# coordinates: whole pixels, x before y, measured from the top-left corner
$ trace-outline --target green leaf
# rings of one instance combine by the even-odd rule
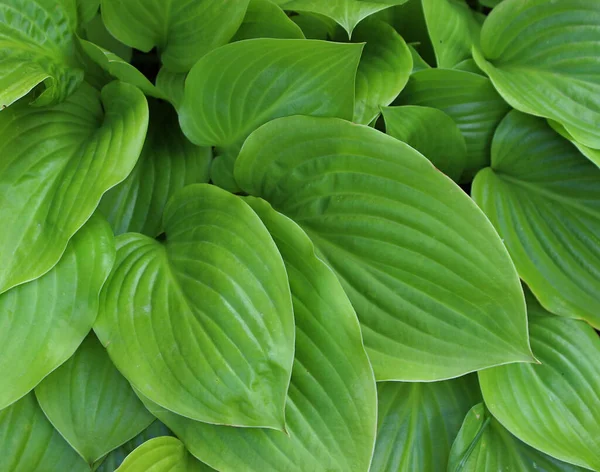
[[[179,127],[176,113],[169,104],[152,101],[150,123],[147,138],[138,162],[130,175],[121,183],[106,193],[102,199],[99,209],[108,219],[115,233],[137,232],[153,237],[157,236],[163,231],[162,216],[164,208],[169,198],[178,190],[189,184],[208,182],[212,154],[210,148],[195,146],[186,139]]]
[[[401,5],[409,0],[330,0],[326,1],[318,0],[274,0],[284,9],[302,12],[317,13],[331,18],[344,28],[350,37],[357,24],[366,17],[395,5]]]
[[[467,149],[465,140],[458,127],[452,118],[442,111],[434,108],[417,106],[401,106],[399,107],[387,107],[382,110],[385,121],[387,134],[406,143],[420,152],[432,162],[436,167],[455,181],[459,180],[465,165]]]
[[[427,159],[404,143],[371,128],[336,119],[295,116],[272,121],[252,134],[245,143],[236,165],[235,176],[243,191],[269,201],[276,209],[300,224],[314,242],[320,257],[334,269],[354,306],[360,319],[366,346],[378,380],[442,380],[494,365],[532,360],[528,342],[524,299],[517,274],[506,250],[488,220],[467,195],[449,179],[435,169]]]
[[[545,0],[505,0],[492,11],[484,23],[481,33],[480,50],[473,50],[474,57],[481,69],[490,77],[498,91],[511,106],[525,113],[552,119],[561,123],[576,140],[591,148],[600,149],[600,102],[597,98],[600,92],[598,51],[600,47],[600,3],[596,0],[565,0],[549,2]]]
[[[90,470],[87,465],[52,426],[38,405],[33,393],[31,393],[9,407],[0,411],[0,470],[14,472],[53,471],[86,472]]]
[[[368,124],[380,114],[380,107],[389,105],[399,94],[406,84],[411,73],[413,65],[411,53],[401,36],[389,25],[379,20],[368,19],[363,22],[355,29],[352,40],[357,43],[366,42],[357,71],[354,116],[353,121],[362,124]]]
[[[69,360],[43,380],[35,389],[35,394],[44,413],[54,426],[87,463],[91,465],[112,450],[134,437],[151,424],[154,419],[141,403],[127,382],[116,369],[95,335],[90,333],[76,352]]]
[[[78,13],[79,23],[82,25],[91,21],[96,17],[100,6],[100,0],[76,0],[77,11]]]
[[[173,437],[160,437],[149,440],[140,446],[128,456],[120,467],[114,472],[192,472],[211,471],[213,469],[201,463],[188,453],[181,441]]]
[[[499,5],[502,0],[478,0],[478,3],[484,7],[493,8],[498,5]]]
[[[485,75],[477,65],[477,64],[472,58],[462,61],[455,66],[454,67],[455,70],[459,70],[476,74],[481,75],[485,77]]]
[[[490,411],[510,432],[529,445],[560,460],[596,470],[600,468],[600,366],[597,361],[600,356],[600,336],[585,322],[553,316],[546,312],[530,297],[528,301],[532,349],[542,365],[521,365],[503,366],[480,372],[479,377],[484,400]]]
[[[376,388],[372,371],[362,344],[360,329],[353,309],[335,275],[315,254],[313,245],[304,232],[290,220],[272,210],[265,202],[254,198],[245,199],[260,216],[275,240],[285,262],[293,299],[297,334],[294,367],[286,404],[286,433],[253,428],[233,428],[195,422],[152,405],[147,404],[153,413],[168,425],[184,443],[190,452],[204,462],[219,470],[255,472],[271,471],[310,472],[368,472],[376,434]]]
[[[132,49],[119,41],[110,34],[104,24],[101,16],[98,12],[90,22],[85,25],[85,39],[90,42],[102,48],[110,51],[118,56],[127,63],[132,59]]]
[[[377,441],[370,472],[411,472],[416,471],[445,472],[452,443],[458,432],[465,415],[474,404],[482,400],[475,374],[442,382],[420,383],[384,382],[378,384],[378,402],[379,416]]]
[[[164,214],[165,244],[139,234],[131,233],[117,237],[117,261],[103,292],[100,314],[94,328],[118,368],[134,386],[153,401],[179,414],[210,423],[283,429],[285,396],[289,384],[294,350],[293,313],[285,269],[274,242],[256,214],[238,197],[210,185],[196,184],[182,189],[168,203]]]
[[[232,39],[234,41],[257,38],[305,39],[300,27],[293,22],[276,4],[269,0],[250,0],[244,19],[240,27]]]
[[[581,468],[557,460],[523,443],[506,430],[501,424],[486,411],[483,404],[478,404],[469,411],[453,445],[448,464],[447,472],[496,472],[500,471],[523,472],[539,471],[544,472],[584,472]]]
[[[467,145],[467,159],[463,179],[468,180],[472,178],[479,169],[489,165],[491,142],[496,127],[509,110],[508,106],[495,90],[489,79],[478,74],[456,70],[429,69],[419,71],[413,74],[404,90],[395,104],[424,106],[436,108],[448,114],[456,122],[464,137]]]
[[[436,58],[437,66],[441,68],[452,68],[460,62],[471,57],[472,44],[477,41],[479,37],[481,26],[475,17],[473,12],[464,0],[422,0],[424,15]]]
[[[577,149],[553,131],[545,120],[513,111],[502,122],[495,134],[492,150],[492,166],[481,171],[473,183],[472,196],[488,216],[503,239],[521,276],[545,308],[558,315],[585,319],[595,326],[600,327],[600,212],[600,169],[579,153]]]
[[[0,0],[0,110],[7,107],[30,92],[34,87],[43,82],[45,88],[34,101],[35,105],[43,106],[56,104],[64,100],[75,91],[83,79],[83,71],[77,59],[75,36],[77,21],[77,11],[73,0]]]
[[[552,120],[548,120],[548,124],[558,133],[563,137],[571,141],[574,146],[586,157],[599,167],[600,167],[600,150],[590,148],[576,141],[567,131],[564,126],[559,123]]]
[[[97,315],[99,293],[110,272],[115,256],[113,237],[108,224],[99,217],[93,217],[72,239],[58,264],[45,275],[36,280],[20,286],[0,295],[0,344],[2,348],[0,359],[0,409],[7,407],[33,389],[42,379],[72,356],[91,328]]]
[[[299,26],[307,39],[330,40],[336,33],[338,26],[335,20],[325,16],[317,14],[305,12],[301,12],[291,17],[291,20]]]
[[[93,213],[103,193],[127,177],[133,168],[141,151],[148,124],[148,108],[143,94],[133,86],[121,83],[110,83],[100,93],[85,84],[66,101],[52,108],[33,108],[21,102],[0,113],[0,218],[4,229],[0,233],[0,294],[12,287],[35,279],[47,272],[58,262],[69,240]]]
[[[238,0],[227,2],[219,0],[102,0],[102,16],[107,28],[115,38],[127,45],[144,52],[148,52],[156,47],[160,54],[162,63],[174,72],[187,72],[203,56],[210,51],[229,42],[241,24],[250,0]]]
[[[165,67],[162,67],[157,74],[155,86],[166,99],[172,103],[175,108],[179,108],[183,100],[185,83],[187,73],[179,73],[171,71]]]
[[[413,64],[413,68],[411,74],[424,69],[430,69],[431,67],[419,54],[419,53],[412,44],[407,44],[412,57]]]

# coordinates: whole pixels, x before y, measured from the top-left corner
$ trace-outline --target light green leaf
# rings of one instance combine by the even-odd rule
[[[480,49],[473,50],[474,57],[480,67],[490,77],[498,91],[511,106],[525,113],[552,119],[561,123],[576,140],[591,148],[600,149],[600,80],[600,62],[597,57],[600,46],[600,3],[596,0],[563,0],[559,1],[537,0],[505,0],[492,11],[484,23],[481,33]]]
[[[380,107],[389,105],[399,94],[406,84],[411,73],[413,65],[411,54],[405,42],[390,25],[377,19],[372,20],[368,19],[362,23],[355,29],[352,40],[357,43],[366,42],[357,71],[354,116],[353,121],[362,124],[368,124],[380,114]]]
[[[102,48],[110,51],[118,56],[127,63],[132,59],[132,49],[119,41],[110,34],[106,28],[99,12],[90,22],[85,25],[85,39],[94,44]]]
[[[493,134],[498,124],[507,113],[510,108],[498,94],[488,78],[477,74],[456,70],[430,69],[419,71],[413,74],[404,90],[395,104],[425,106],[440,109],[454,119],[464,136],[467,146],[467,158],[463,180],[470,180],[478,170],[488,165],[490,161],[490,151]]]
[[[576,141],[567,131],[564,126],[559,123],[552,120],[548,120],[548,124],[558,133],[563,137],[571,142],[583,155],[589,159],[599,167],[600,167],[600,150],[590,148]]]
[[[83,79],[83,71],[76,57],[75,31],[77,23],[77,11],[73,0],[0,0],[0,110],[7,107],[30,92],[34,87],[43,82],[44,90],[34,100],[35,105],[43,106],[56,104],[64,100],[75,91]]]
[[[236,165],[235,176],[242,189],[251,195],[262,197],[304,229],[315,244],[321,257],[335,270],[360,319],[366,346],[378,380],[442,380],[490,366],[512,362],[527,362],[532,360],[528,342],[524,298],[515,269],[506,250],[488,220],[467,195],[420,154],[405,144],[376,130],[337,119],[296,116],[274,120],[253,133],[245,143]]]
[[[201,463],[188,453],[183,443],[176,438],[172,437],[159,437],[150,440],[141,445],[128,456],[120,467],[114,472],[194,472],[211,471],[213,469]]]
[[[318,0],[275,0],[283,9],[304,12],[315,13],[323,15],[333,19],[344,28],[350,37],[354,29],[359,22],[365,18],[375,13],[391,7],[395,5],[401,5],[409,0],[330,0],[326,1]]]
[[[121,83],[111,83],[100,93],[85,84],[66,101],[52,108],[33,108],[21,102],[0,113],[0,219],[4,227],[0,234],[0,294],[12,287],[39,277],[49,270],[58,262],[69,240],[93,213],[104,192],[124,179],[131,171],[141,151],[148,123],[148,108],[143,94],[133,86]]]
[[[313,245],[305,233],[293,222],[272,210],[265,202],[254,198],[245,199],[260,216],[274,238],[285,262],[293,299],[297,334],[294,367],[286,404],[286,433],[254,428],[233,428],[195,422],[149,404],[150,410],[169,426],[185,444],[189,451],[201,460],[219,470],[252,472],[275,471],[298,472],[368,472],[376,434],[376,388],[371,368],[362,343],[359,325],[354,310],[334,274],[315,254]]]
[[[578,152],[576,148],[553,131],[545,120],[513,111],[502,122],[495,134],[492,150],[492,166],[481,171],[473,183],[472,196],[488,216],[503,239],[521,276],[545,308],[558,315],[584,319],[600,328],[600,169]]]
[[[203,56],[210,51],[228,42],[236,32],[243,20],[249,0],[238,0],[226,2],[218,0],[102,0],[102,16],[107,28],[113,36],[125,44],[147,53],[154,47],[158,48],[163,64],[174,72],[187,72]]]
[[[403,106],[399,107],[387,107],[382,110],[385,121],[387,134],[406,143],[423,154],[440,170],[454,180],[458,181],[464,169],[467,150],[465,140],[458,127],[452,118],[442,111],[434,108],[417,106]]]
[[[185,83],[187,73],[177,73],[171,71],[165,67],[162,67],[159,71],[156,80],[156,87],[164,97],[172,103],[175,108],[179,108],[183,100]]]
[[[300,27],[293,22],[276,4],[269,0],[250,0],[244,19],[240,27],[232,39],[234,41],[257,38],[305,39]]]
[[[197,184],[182,189],[168,202],[164,216],[165,244],[134,232],[117,237],[117,262],[103,292],[100,314],[94,328],[118,368],[134,386],[153,401],[179,414],[210,423],[283,429],[285,396],[289,384],[294,350],[293,313],[285,269],[274,242],[256,214],[239,198],[211,185]]]
[[[412,472],[416,471],[445,472],[452,443],[458,432],[465,415],[474,404],[482,400],[475,374],[442,382],[422,383],[383,382],[378,384],[379,417],[377,441],[370,472]]]
[[[43,472],[47,471],[90,472],[87,465],[52,426],[38,405],[33,393],[31,393],[9,407],[0,411],[0,470],[9,472]]]
[[[4,408],[23,396],[36,386],[42,379],[72,356],[91,328],[97,315],[99,292],[107,278],[115,258],[114,241],[109,225],[99,217],[92,217],[72,239],[58,264],[45,275],[36,280],[20,286],[0,295],[0,344],[2,351],[0,358],[0,409]]]
[[[460,62],[471,57],[472,44],[477,41],[479,37],[481,26],[475,17],[473,12],[464,0],[422,0],[424,15],[436,58],[438,68],[452,68]]]
[[[501,424],[486,411],[483,404],[478,404],[469,411],[453,445],[448,464],[447,472],[497,472],[501,471],[520,472],[529,472],[533,471],[546,472],[583,472],[584,469],[559,461],[523,443],[506,430]]]
[[[321,15],[307,12],[302,12],[291,17],[291,20],[299,26],[307,39],[330,40],[335,34],[338,26],[334,19]]]
[[[150,425],[154,419],[141,403],[127,382],[115,368],[104,349],[94,334],[90,333],[73,356],[69,360],[43,380],[35,389],[36,396],[43,411],[52,424],[87,463],[91,465],[112,450],[134,437]]]
[[[247,136],[261,125],[274,118],[297,114],[320,116],[335,116],[351,120],[353,116],[355,76],[363,45],[355,44],[342,44],[313,40],[255,39],[230,44],[214,51],[203,57],[191,70],[186,80],[184,100],[179,110],[182,129],[190,140],[199,146],[216,146],[217,157],[212,168],[212,181],[218,185],[234,191],[236,186],[232,173],[234,163],[240,148]]]
[[[99,209],[108,219],[115,233],[137,232],[154,237],[162,232],[162,217],[164,208],[169,198],[178,190],[189,184],[208,182],[210,165],[212,156],[210,148],[193,145],[185,138],[178,125],[176,113],[169,104],[158,102],[151,102],[151,116],[147,139],[137,164],[127,179],[109,191],[103,196]]]
[[[532,297],[528,299],[532,349],[542,365],[503,366],[479,372],[479,377],[484,400],[491,413],[512,433],[527,444],[556,458],[567,462],[596,470],[600,469],[600,371],[600,336],[585,322],[553,316],[543,310]]]
[[[482,70],[478,67],[476,62],[472,58],[462,61],[455,66],[454,65],[454,69],[481,75],[485,77],[485,75]]]
[[[430,69],[431,67],[420,55],[413,45],[409,44],[408,43],[408,47],[411,53],[413,64],[413,68],[411,74],[424,69]]]

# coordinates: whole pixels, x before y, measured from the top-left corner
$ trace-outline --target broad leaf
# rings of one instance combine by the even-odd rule
[[[77,21],[77,11],[73,0],[0,0],[0,110],[7,107],[20,98],[28,94],[34,87],[43,82],[45,89],[33,102],[37,105],[51,105],[61,102],[74,92],[83,79],[83,71],[80,64],[77,60],[75,32]]]
[[[413,45],[409,44],[408,43],[408,47],[411,53],[412,58],[413,62],[413,68],[411,74],[424,69],[430,69],[431,67],[420,55]]]
[[[105,26],[100,13],[97,13],[90,22],[86,24],[84,29],[85,31],[84,39],[112,52],[128,63],[131,60],[133,52],[131,48],[125,45],[112,36],[108,31]]]
[[[116,369],[95,335],[91,333],[83,342],[75,354],[65,363],[40,383],[34,391],[44,413],[54,426],[87,463],[91,465],[112,450],[134,437],[151,424],[154,419],[141,403],[127,382]]]
[[[304,35],[300,27],[293,22],[277,5],[270,0],[250,0],[244,19],[238,30],[231,41],[237,41],[246,39],[261,38],[300,39],[304,39]]]
[[[335,36],[339,26],[332,18],[318,14],[306,12],[296,13],[298,14],[291,16],[291,20],[299,26],[307,39],[330,40]]]
[[[600,336],[585,322],[553,316],[543,310],[532,297],[528,299],[532,349],[542,365],[503,366],[479,372],[479,378],[484,399],[491,413],[512,433],[526,443],[560,460],[596,470],[600,469],[600,371]]]
[[[415,471],[446,472],[450,449],[466,414],[472,406],[482,400],[475,374],[442,382],[422,383],[383,382],[378,384],[378,405],[379,415],[377,440],[370,472],[411,472]]]
[[[153,413],[168,425],[185,444],[189,451],[201,460],[218,470],[254,472],[273,471],[304,472],[368,472],[376,434],[376,389],[372,371],[362,344],[360,329],[353,308],[334,274],[315,254],[313,245],[304,232],[290,220],[272,210],[263,200],[250,198],[246,200],[258,213],[273,236],[285,262],[294,304],[297,337],[292,379],[286,403],[286,433],[254,428],[235,428],[205,424],[184,418],[153,405],[147,404]]]
[[[187,76],[187,73],[181,73],[173,72],[163,66],[159,71],[157,76],[155,86],[175,108],[179,108],[183,99],[184,94],[185,80]]]
[[[486,411],[483,404],[478,404],[469,411],[453,445],[448,464],[447,472],[497,472],[501,471],[520,472],[529,472],[533,471],[546,472],[583,472],[584,469],[559,461],[523,443],[506,430],[501,424]]]
[[[600,47],[600,3],[596,0],[565,0],[550,2],[546,0],[505,0],[493,10],[484,23],[481,33],[480,49],[474,50],[474,57],[479,65],[491,79],[500,93],[511,106],[523,112],[552,119],[561,123],[576,140],[591,148],[600,149],[600,92],[598,51]]]
[[[249,0],[237,0],[230,2],[218,0],[102,0],[102,16],[108,30],[118,39],[125,44],[147,53],[156,46],[160,54],[162,63],[171,70],[177,72],[187,72],[197,60],[213,49],[225,44],[232,38],[243,20]]]
[[[559,123],[552,120],[548,120],[548,124],[558,133],[565,138],[572,142],[573,145],[585,156],[589,159],[600,168],[600,150],[590,148],[576,141],[567,131],[564,126]]]
[[[0,295],[0,344],[2,351],[0,358],[0,409],[4,408],[25,395],[45,377],[72,356],[91,328],[97,315],[99,292],[108,276],[114,260],[113,236],[107,223],[98,217],[93,217],[72,239],[58,264],[45,275],[36,280],[20,286]]]
[[[314,242],[320,255],[336,272],[356,310],[361,323],[366,346],[378,380],[442,380],[494,365],[512,362],[527,362],[532,359],[528,342],[524,299],[517,274],[506,250],[488,220],[467,195],[420,154],[405,144],[376,130],[337,119],[296,116],[274,120],[253,133],[246,142],[236,165],[235,176],[242,189],[251,195],[262,197],[301,226]]]
[[[91,21],[92,21],[98,12],[100,5],[100,0],[76,0],[76,3],[79,21],[82,25]]]
[[[141,150],[148,123],[148,108],[143,94],[133,86],[121,83],[110,83],[100,93],[85,84],[66,101],[52,108],[32,108],[22,101],[0,113],[0,213],[3,229],[0,234],[0,292],[43,275],[57,263],[65,249],[69,240],[93,213],[103,193],[124,179],[132,170]]]
[[[130,175],[121,183],[106,193],[102,199],[99,209],[108,219],[115,233],[137,232],[154,237],[162,232],[162,214],[168,199],[178,190],[189,184],[208,182],[212,154],[210,148],[199,147],[189,142],[180,130],[177,120],[177,115],[170,105],[158,102],[152,102],[150,123],[147,138],[138,162]]]
[[[387,107],[382,110],[386,127],[386,133],[408,144],[420,152],[426,157],[441,171],[456,181],[460,180],[465,165],[467,149],[465,140],[458,127],[452,118],[442,111],[434,108],[417,106],[401,106],[399,107]]]
[[[40,408],[32,392],[9,407],[0,411],[0,470],[14,472],[52,471],[89,472],[88,466],[53,427]]]
[[[545,120],[513,111],[502,122],[495,134],[492,151],[492,167],[482,170],[475,179],[472,191],[473,197],[488,216],[503,239],[516,265],[520,275],[543,305],[553,313],[564,316],[585,319],[600,328],[600,169],[578,152],[572,144],[553,131]]]
[[[165,244],[140,234],[130,233],[117,237],[117,261],[103,292],[100,314],[94,328],[118,368],[133,385],[153,401],[179,414],[201,421],[220,424],[284,429],[284,402],[290,379],[294,348],[293,313],[285,269],[274,242],[256,214],[239,198],[213,186],[197,184],[179,191],[165,208],[164,225],[166,240]]]
[[[419,71],[413,74],[404,90],[395,104],[425,106],[440,109],[454,119],[464,136],[467,146],[467,158],[463,180],[470,180],[479,169],[489,165],[491,143],[494,132],[499,123],[509,110],[508,106],[495,90],[489,79],[478,74],[456,70],[429,69]]]
[[[191,141],[200,146],[216,146],[217,157],[212,168],[212,179],[217,185],[232,190],[237,189],[232,175],[234,163],[240,148],[247,136],[265,122],[278,117],[299,114],[321,116],[335,116],[351,120],[353,113],[355,76],[363,45],[355,44],[341,44],[311,40],[257,39],[234,43],[218,49],[202,58],[190,72],[187,78],[183,103],[179,110],[182,129]]]

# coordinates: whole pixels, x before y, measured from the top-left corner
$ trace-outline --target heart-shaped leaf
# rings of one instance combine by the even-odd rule
[[[228,2],[221,0],[102,0],[101,7],[102,16],[107,28],[113,36],[125,44],[141,51],[148,52],[157,46],[163,65],[176,72],[187,72],[197,60],[213,49],[227,43],[233,36],[243,20],[249,0],[237,0]]]
[[[284,429],[284,402],[290,379],[294,348],[293,311],[284,265],[273,241],[258,217],[241,199],[214,186],[196,184],[183,189],[172,198],[165,209],[164,224],[167,239],[164,244],[140,234],[130,233],[117,237],[117,261],[103,292],[100,314],[94,328],[118,368],[133,385],[153,401],[179,414],[201,421],[220,424]]]
[[[379,415],[377,440],[370,472],[410,472],[414,471],[445,472],[451,447],[466,414],[472,406],[482,400],[475,374],[442,382],[420,383],[386,382],[378,383],[378,405]]]
[[[253,133],[245,143],[236,165],[235,176],[244,192],[267,199],[276,209],[300,224],[314,242],[321,256],[336,272],[356,310],[361,323],[366,346],[378,380],[442,380],[494,365],[532,360],[528,342],[524,299],[516,271],[500,239],[485,216],[459,187],[433,167],[429,161],[409,146],[376,130],[337,119],[296,116],[274,120]]]
[[[69,240],[91,215],[100,201],[102,194],[121,181],[131,172],[141,151],[148,123],[148,108],[143,94],[133,86],[121,83],[110,83],[100,93],[85,84],[66,101],[52,108],[32,108],[22,101],[0,113],[0,217],[4,228],[0,233],[0,292],[43,275],[57,263],[65,249]]]
[[[45,90],[33,101],[37,105],[51,105],[61,102],[76,90],[83,78],[83,69],[77,58],[75,32],[77,24],[77,11],[74,0],[0,0],[0,110],[7,107],[20,98],[26,95],[37,85],[44,82]]]
[[[261,38],[300,39],[304,39],[304,35],[300,27],[293,22],[276,4],[269,0],[250,0],[244,19],[238,30],[231,41],[237,41],[246,39]]]
[[[479,377],[484,400],[490,411],[509,431],[526,443],[558,459],[595,470],[600,469],[600,371],[600,337],[586,322],[553,316],[543,310],[531,296],[528,301],[532,349],[542,365],[515,365],[498,367],[480,372]]]
[[[286,404],[286,433],[258,428],[234,428],[195,422],[147,403],[152,412],[168,425],[184,443],[190,452],[204,462],[221,471],[261,472],[265,471],[368,472],[376,434],[376,388],[371,368],[361,340],[360,329],[353,309],[335,275],[314,253],[314,247],[304,232],[290,220],[274,211],[266,202],[253,198],[245,199],[260,216],[272,235],[285,261],[294,305],[297,337],[293,373]]]
[[[59,263],[45,275],[36,280],[20,286],[0,295],[0,344],[2,351],[0,358],[0,409],[4,408],[23,396],[36,386],[42,379],[72,356],[91,328],[97,315],[99,292],[108,276],[115,257],[113,237],[108,223],[95,215],[71,240]]]
[[[520,275],[543,305],[549,310],[558,315],[585,319],[600,328],[600,169],[578,152],[572,144],[553,131],[545,120],[513,111],[503,121],[495,133],[492,150],[492,166],[481,171],[473,183],[472,193],[475,200],[488,216],[503,239],[516,265]]]
[[[0,411],[0,470],[14,472],[51,471],[89,472],[89,467],[85,462],[69,445],[53,427],[39,407],[34,394],[30,393],[9,407]]]
[[[474,57],[479,65],[491,79],[499,92],[511,106],[523,112],[552,119],[561,123],[576,140],[589,147],[600,149],[600,102],[597,98],[600,92],[598,51],[600,47],[600,3],[595,0],[565,0],[549,2],[545,0],[505,0],[493,10],[486,20],[481,31],[480,49],[474,50]]]

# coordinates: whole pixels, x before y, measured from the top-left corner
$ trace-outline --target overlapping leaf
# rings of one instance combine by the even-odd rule
[[[530,361],[524,300],[516,272],[501,241],[486,218],[464,192],[434,168],[428,160],[404,143],[370,128],[335,119],[303,117],[289,117],[272,121],[248,137],[236,166],[235,176],[242,189],[251,195],[260,196],[301,225],[314,242],[320,254],[336,272],[355,308],[361,323],[366,346],[378,380],[437,380],[454,377],[478,369],[504,363]]]
[[[237,41],[246,39],[261,38],[300,39],[304,39],[304,35],[300,27],[293,22],[277,5],[270,0],[250,0],[244,19],[238,30],[231,41]]]
[[[567,131],[564,126],[559,123],[552,120],[548,120],[548,124],[558,133],[566,139],[572,142],[572,143],[583,155],[589,159],[599,167],[600,167],[600,150],[591,148],[580,143],[575,140]]]

